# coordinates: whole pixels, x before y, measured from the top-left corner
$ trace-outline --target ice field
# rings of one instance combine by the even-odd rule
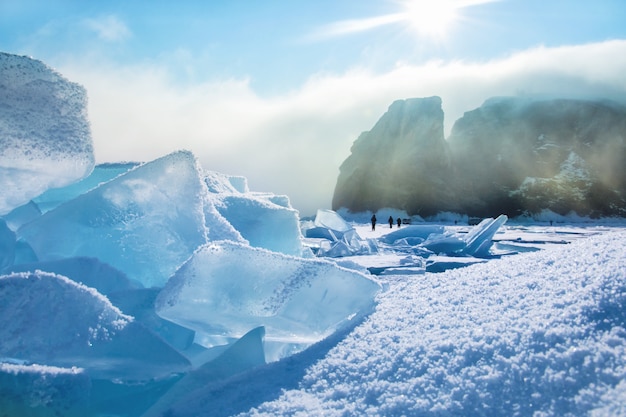
[[[472,219],[448,212],[427,220],[391,209],[378,210],[375,230],[369,223],[372,213],[336,212],[320,209],[314,217],[304,219],[285,196],[249,189],[246,178],[215,172],[201,165],[191,151],[181,150],[144,163],[95,164],[84,106],[85,91],[31,59],[0,54],[0,85],[7,93],[0,111],[0,251],[0,416],[19,416],[307,416],[379,415],[384,416],[626,416],[626,222],[622,219],[585,219],[546,212],[531,218]]]
[[[313,220],[301,220],[286,197],[250,191],[243,178],[203,171],[190,152],[178,152],[145,164],[96,166],[91,175],[104,180],[96,185],[90,177],[67,188],[44,194],[6,214],[2,222],[0,302],[0,409],[12,415],[192,416],[265,415],[624,415],[625,323],[626,276],[623,221],[569,222],[554,216],[553,224],[489,219],[470,227],[463,219],[395,225],[362,223],[363,217],[320,210]]]

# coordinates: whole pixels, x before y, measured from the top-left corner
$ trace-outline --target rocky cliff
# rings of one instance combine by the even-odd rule
[[[447,179],[440,175],[431,175],[432,171],[442,174],[450,171],[450,152],[444,137],[443,123],[444,117],[439,96],[420,99],[401,100],[394,102],[371,130],[360,135],[351,148],[351,154],[341,165],[333,200],[333,208],[345,207],[353,211],[373,211],[383,207],[405,208],[410,212],[436,212],[445,193],[444,183]]]
[[[439,97],[395,101],[371,131],[363,133],[354,144],[350,157],[342,164],[333,199],[333,209],[344,207],[352,211],[376,210],[385,207],[401,208],[412,214],[427,216],[442,211],[452,211],[477,216],[491,216],[503,213],[512,216],[549,209],[559,214],[576,213],[589,216],[626,215],[626,107],[613,102],[562,99],[538,100],[519,98],[495,98],[487,100],[481,107],[465,113],[454,125],[447,141],[443,137],[443,114]]]

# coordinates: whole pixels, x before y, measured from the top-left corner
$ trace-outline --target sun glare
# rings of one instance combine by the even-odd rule
[[[450,0],[405,0],[400,3],[404,9],[402,13],[404,20],[408,23],[412,30],[416,31],[421,35],[434,38],[441,38],[445,37],[453,23],[458,17],[458,11],[460,7],[457,2]]]

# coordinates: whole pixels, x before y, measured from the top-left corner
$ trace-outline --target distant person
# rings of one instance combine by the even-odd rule
[[[397,220],[397,225],[399,229],[401,227],[401,223],[402,223],[400,216]]]
[[[392,216],[390,216],[388,220],[389,224],[390,224],[390,228],[392,228],[394,221],[394,220]]]
[[[376,224],[377,220],[376,216],[375,215],[374,213],[372,217],[371,216],[372,231],[376,230],[375,229]]]

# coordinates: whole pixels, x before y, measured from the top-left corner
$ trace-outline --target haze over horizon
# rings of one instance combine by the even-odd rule
[[[551,2],[512,0],[389,0],[293,2],[189,1],[174,3],[139,1],[82,2],[75,0],[4,0],[0,2],[0,51],[35,57],[87,89],[96,162],[148,161],[178,149],[191,149],[205,169],[247,176],[251,189],[288,195],[302,215],[313,215],[316,208],[329,208],[339,168],[360,132],[370,129],[394,100],[435,95],[442,97],[447,134],[456,119],[491,96],[512,95],[608,98],[626,103],[626,4],[618,0]]]

